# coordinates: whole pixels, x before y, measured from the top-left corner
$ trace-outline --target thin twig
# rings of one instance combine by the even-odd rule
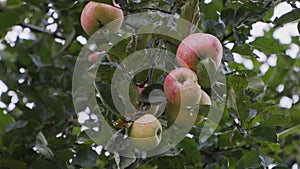
[[[40,33],[44,33],[50,35],[55,38],[58,38],[62,40],[66,40],[66,38],[64,38],[64,37],[52,32],[46,30],[37,26],[29,24],[24,23],[20,23],[19,26],[20,26],[31,29],[32,31]]]

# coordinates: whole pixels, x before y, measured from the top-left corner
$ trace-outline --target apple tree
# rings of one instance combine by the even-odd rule
[[[70,169],[85,168],[131,169],[190,168],[279,168],[285,169],[298,166],[300,162],[300,104],[299,100],[300,86],[300,3],[296,0],[239,0],[188,0],[184,1],[174,0],[95,0],[91,2],[84,0],[71,1],[41,0],[0,0],[0,169],[11,169],[66,168]]]

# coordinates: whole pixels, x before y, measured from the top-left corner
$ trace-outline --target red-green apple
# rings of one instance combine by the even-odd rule
[[[179,68],[172,70],[166,77],[164,83],[164,91],[167,98],[169,102],[175,105],[180,106],[184,106],[193,105],[199,103],[199,102],[201,98],[201,88],[198,83],[197,80],[197,76],[191,69],[185,68]]]
[[[193,70],[194,71],[196,71],[197,67],[197,65],[201,59],[210,58],[214,61],[218,69],[220,66],[223,53],[223,50],[221,42],[214,36],[210,34],[204,33],[196,33],[188,36],[184,38],[182,42],[179,45],[176,53],[176,57],[179,64],[183,67],[187,67]]]
[[[121,26],[123,22],[123,13],[122,9],[119,9],[117,4],[114,6],[107,4],[89,1],[91,2],[87,3],[83,10],[81,14],[81,18],[80,19],[82,27],[84,30],[88,35],[92,35],[94,33],[100,28],[106,24],[110,23],[108,22],[112,22],[111,24],[107,29],[112,32],[114,32],[118,31]],[[114,20],[118,20],[114,22],[113,23]]]
[[[141,151],[147,151],[151,150],[155,148],[160,144],[162,137],[162,128],[161,124],[157,118],[153,115],[149,114],[145,114],[133,122],[129,129],[128,135],[131,142],[133,146]]]

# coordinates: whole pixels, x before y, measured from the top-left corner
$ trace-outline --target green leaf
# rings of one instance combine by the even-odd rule
[[[205,4],[204,1],[200,1],[200,9],[201,13],[204,13],[205,17],[205,19],[211,19],[217,21],[219,17],[218,13],[216,12],[221,12],[223,8],[223,4],[222,1],[215,1],[215,0],[209,3],[210,4]]]
[[[200,152],[198,150],[197,145],[196,145],[194,140],[190,138],[185,137],[179,144],[179,146],[183,148],[182,154],[185,159],[185,164],[193,166],[199,164],[201,160],[200,159]]]
[[[7,6],[14,5],[21,5],[22,3],[22,1],[20,0],[7,0],[6,6],[7,4]]]
[[[255,151],[252,151],[248,152],[240,158],[240,159],[237,163],[237,167],[238,169],[253,168],[257,168],[261,166],[260,162],[261,162],[260,158],[259,157],[259,153]]]
[[[272,168],[273,169],[291,169],[289,167],[281,165],[279,165]]]
[[[0,108],[0,135],[4,134],[4,132],[5,132],[8,125],[14,122],[13,117],[9,114],[3,114],[3,113]]]
[[[47,146],[48,144],[48,143],[43,133],[41,132],[39,132],[36,137],[36,139],[35,144],[38,145],[43,145]]]
[[[158,167],[156,166],[144,165],[139,166],[137,169],[158,169]]]
[[[268,88],[272,89],[276,89],[277,86],[283,82],[283,77],[284,79],[291,70],[292,72],[293,67],[292,65],[296,62],[291,58],[287,56],[283,56],[281,55],[277,57],[277,63],[276,67],[270,67],[267,73],[262,77],[266,84]]]
[[[81,144],[83,143],[87,144],[91,144],[92,142],[91,138],[90,137],[85,130],[81,132],[80,132],[77,137],[77,140],[76,141]],[[91,130],[92,133],[92,129],[88,129],[86,130]]]
[[[300,8],[295,8],[297,9],[294,9],[291,11],[285,14],[280,17],[275,19],[274,22],[276,26],[281,26],[286,23],[292,22],[297,20],[300,19]]]
[[[166,97],[164,93],[163,92],[163,85],[161,84],[156,83],[146,87],[142,92],[139,97],[139,101],[141,102],[150,103],[156,105],[160,104],[162,102],[166,101]]]
[[[14,123],[8,125],[6,129],[6,132],[9,132],[16,129],[24,128],[28,123],[29,122],[25,121],[19,120],[21,121],[18,121]]]
[[[267,54],[280,54],[286,50],[286,45],[284,45],[280,44],[279,40],[273,38],[273,30],[272,30],[269,32],[265,33],[265,36],[263,37],[258,37],[251,43],[252,47],[261,51]]]
[[[40,169],[45,167],[46,165],[47,167],[47,169],[57,169],[58,167],[56,163],[47,159],[38,159],[35,161],[34,162],[32,166],[32,169]]]
[[[263,16],[263,14],[265,11],[265,9],[257,3],[251,2],[252,1],[248,2],[248,1],[242,5],[237,9],[235,13],[234,20],[235,25],[240,25],[245,22],[247,21],[251,21],[251,20],[255,21],[259,18]]]
[[[111,0],[93,0],[91,1],[102,3],[113,5],[113,1]]]
[[[56,158],[63,161],[67,161],[72,158],[74,154],[71,150],[67,149],[63,149],[65,150],[55,151],[54,153]]]
[[[0,156],[0,164],[4,167],[10,168],[13,169],[25,169],[27,168],[27,164],[23,162],[16,159],[14,159],[10,157],[5,157],[1,156],[3,157]]]
[[[119,169],[125,169],[135,162],[136,160],[136,158],[135,158],[120,156],[116,154],[115,153],[114,157],[117,165]]]
[[[272,116],[264,121],[261,125],[261,126],[266,127],[272,127],[279,126],[286,127],[289,123],[289,121],[286,115],[284,114],[278,114],[272,113]]]
[[[109,111],[117,113],[118,111],[112,99],[111,90],[111,85],[106,83],[102,81],[96,81],[96,87],[98,91],[99,94],[100,92],[101,100],[104,105]]]
[[[199,85],[204,88],[211,88],[212,85],[216,82],[216,78],[218,77],[217,73],[217,69],[215,63],[212,59],[208,58],[200,61],[197,65],[196,70],[197,68],[197,73],[198,81]]]
[[[252,47],[248,44],[243,44],[242,46],[236,45],[235,44],[232,50],[232,52],[238,53],[238,54],[242,55],[253,56]]]
[[[278,137],[281,139],[283,139],[290,135],[294,134],[295,133],[300,133],[300,124],[299,124],[295,126],[294,126],[283,131],[279,133],[278,132]]]
[[[277,141],[278,143],[278,137],[276,133],[276,131],[274,127],[268,127],[260,126],[256,128],[252,131],[251,135],[252,137],[257,139],[259,140],[263,140],[276,143]]]
[[[72,43],[75,36],[76,31],[74,30],[76,29],[72,28],[72,32],[68,34],[68,36],[66,40],[65,41],[65,42],[62,47],[58,52],[58,53],[54,55],[58,56],[61,55],[71,44]]]
[[[54,154],[50,148],[44,145],[36,145],[36,147],[39,153],[43,155],[44,156],[49,159],[54,160]]]
[[[36,137],[35,144],[36,144],[35,147],[36,147],[38,152],[44,156],[49,159],[54,159],[54,154],[50,148],[46,146],[48,145],[48,143],[43,133],[41,132],[39,132]]]
[[[22,22],[26,17],[25,13],[29,10],[28,5],[22,4],[24,5],[18,6],[8,7],[2,11],[1,10],[0,17],[0,35],[2,35],[7,32],[9,27],[10,29],[10,27],[18,24]],[[16,12],[17,11],[19,12]]]
[[[186,35],[188,35],[193,32],[192,27],[190,26],[195,25],[197,28],[200,17],[199,1],[197,0],[188,0],[182,8],[181,14],[181,18],[186,20],[190,22],[188,23],[191,23],[191,25],[187,24],[183,25],[177,25],[180,27],[178,28],[180,33],[187,32],[183,34]]]
[[[76,157],[73,159],[72,164],[74,165],[78,165],[82,167],[89,167],[96,166],[96,162],[98,158],[98,156],[96,152],[89,148],[84,148],[86,149],[83,149],[77,153]]]
[[[234,11],[235,13],[234,9],[228,8],[229,9],[224,9],[221,13],[220,17],[223,22],[227,25],[231,25],[233,22],[232,16],[234,16]]]
[[[228,76],[227,75],[227,80],[230,87],[237,91],[242,91],[246,89],[248,85],[247,75],[243,74],[232,74]],[[237,83],[238,82],[240,83]]]

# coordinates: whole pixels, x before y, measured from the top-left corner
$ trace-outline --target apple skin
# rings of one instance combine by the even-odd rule
[[[209,57],[215,62],[217,68],[219,68],[220,67],[223,53],[223,48],[221,42],[214,36],[210,34],[204,33],[196,33],[188,36],[184,38],[184,39],[179,45],[176,54],[176,58],[179,64],[183,67],[187,67],[191,69],[196,72],[197,66],[200,60]]]
[[[104,54],[105,52],[106,51],[97,52],[99,51],[95,52],[89,55],[88,57],[88,61],[92,63],[95,63],[99,61],[99,57],[97,57],[101,54]]]
[[[193,121],[196,117],[194,124],[196,124],[202,121],[205,117],[200,114],[192,114],[185,108],[184,107],[180,108],[180,106],[173,105],[172,103],[168,102],[166,106],[166,111],[168,115],[171,119],[175,121],[176,124],[182,127],[185,127],[190,125],[191,121]],[[211,100],[209,96],[206,92],[202,90],[201,93],[201,98],[199,103],[200,107],[202,105],[211,105]],[[197,116],[197,117],[194,116],[198,115]],[[180,110],[180,114],[179,112]]]
[[[133,123],[129,129],[129,133],[128,135],[131,142],[133,146],[141,151],[149,151],[155,148],[160,144],[162,137],[162,128],[161,124],[157,118],[153,115],[149,114],[145,114],[133,122]]]
[[[104,25],[115,20],[117,20],[118,21],[112,23],[108,28],[109,31],[114,32],[118,31],[121,26],[123,22],[124,15],[122,9],[116,8],[118,7],[117,3],[115,6],[117,6],[117,7],[107,4],[89,1],[91,2],[87,3],[83,10],[81,14],[81,18],[80,19],[82,27],[87,34],[91,35]]]
[[[164,84],[164,91],[167,98],[169,102],[177,106],[184,106],[193,105],[198,104],[201,98],[201,88],[197,81],[197,76],[191,69],[185,68],[178,68],[173,70],[169,73],[165,79]]]
[[[211,101],[210,97],[206,92],[202,90],[200,102],[199,104],[202,105],[211,105],[212,104]]]
[[[166,111],[168,115],[178,126],[186,128],[190,126],[192,122],[194,124],[201,122],[204,118],[204,116],[200,115],[198,115],[198,112],[194,113],[191,114],[189,110],[184,107],[177,106],[172,104],[173,103],[168,102],[166,106]]]

